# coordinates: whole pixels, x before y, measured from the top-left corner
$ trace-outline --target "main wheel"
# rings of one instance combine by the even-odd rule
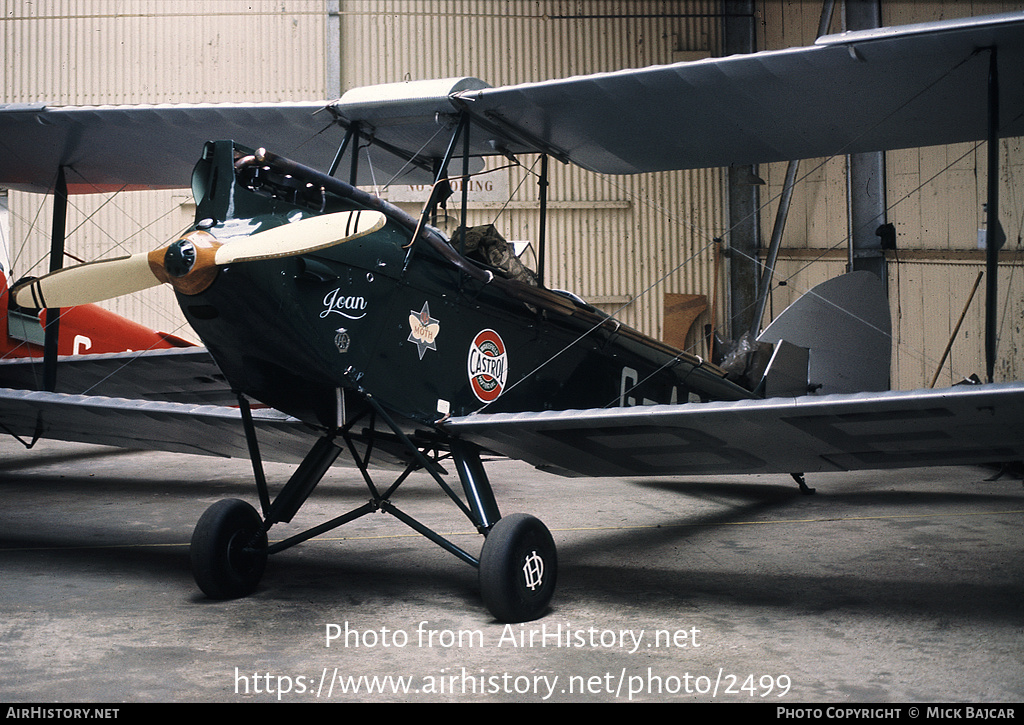
[[[190,556],[194,578],[201,590],[211,599],[229,599],[245,596],[254,591],[262,576],[266,564],[268,539],[259,514],[249,503],[237,499],[220,500],[208,508],[197,522],[190,545]]]
[[[500,519],[487,535],[480,555],[479,578],[483,602],[498,621],[514,623],[533,620],[541,616],[547,609],[555,589],[557,574],[557,554],[551,534],[541,521],[532,516],[524,514],[514,514]]]

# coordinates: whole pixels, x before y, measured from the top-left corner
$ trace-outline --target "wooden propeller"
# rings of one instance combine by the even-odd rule
[[[18,284],[10,290],[15,303],[26,308],[61,308],[96,302],[167,283],[183,294],[192,295],[205,290],[215,279],[218,268],[234,263],[286,257],[314,252],[364,236],[382,228],[387,220],[381,212],[360,210],[342,212],[307,218],[223,243],[206,231],[196,230],[168,245],[151,252],[88,263],[60,270]]]

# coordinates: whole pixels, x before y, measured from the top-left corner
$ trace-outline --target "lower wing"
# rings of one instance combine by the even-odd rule
[[[593,410],[474,415],[450,420],[445,427],[454,434],[499,454],[527,461],[538,468],[569,476],[602,476],[817,472],[959,464],[1002,463],[1024,459],[1024,383],[952,387],[940,390],[897,391]]]

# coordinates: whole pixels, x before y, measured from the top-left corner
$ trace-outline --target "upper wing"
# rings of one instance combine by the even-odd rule
[[[420,81],[354,89],[334,103],[230,104],[53,108],[34,105],[0,106],[0,186],[47,192],[60,166],[66,166],[70,192],[189,186],[193,163],[205,140],[224,138],[255,148],[262,146],[316,168],[328,168],[347,128],[355,127],[380,150],[373,156],[374,183],[383,183],[400,173],[408,183],[422,183],[432,161],[444,156],[460,112],[468,111],[476,124],[470,139],[471,156],[488,156],[511,152],[545,152],[600,173],[628,173],[766,162],[986,138],[986,82],[991,48],[997,49],[1001,103],[999,134],[1024,136],[1024,12],[827,36],[813,46],[496,88],[473,78]],[[370,181],[370,166],[363,162],[361,181]]]
[[[498,127],[523,130],[554,153],[588,169],[604,173],[628,173],[770,162],[869,151],[943,144],[986,138],[989,48],[997,48],[1001,111],[998,133],[1004,136],[1024,135],[1024,12],[826,36],[810,47],[737,56],[478,91],[459,95],[472,114]]]
[[[0,186],[42,192],[51,190],[59,166],[65,166],[69,193],[190,187],[193,168],[206,141],[226,138],[254,147],[265,146],[319,168],[329,164],[343,136],[328,113],[323,112],[326,102],[310,103],[285,103],[70,107],[49,107],[38,104],[0,106]]]
[[[268,148],[306,165],[327,170],[346,134],[335,116],[327,111],[327,101],[315,102],[238,104],[182,104],[87,107],[50,107],[39,104],[0,104],[0,186],[45,193],[52,188],[58,167],[65,166],[69,194],[142,189],[189,188],[194,164],[207,140],[230,139],[243,146]],[[384,154],[374,160],[373,174],[363,165],[361,179],[367,183],[399,177],[409,184],[433,179],[401,154]]]
[[[481,414],[452,419],[445,425],[455,434],[491,450],[564,475],[605,476],[816,472],[1016,461],[1024,458],[1024,383],[954,387],[946,389],[834,395],[593,410],[507,414]]]

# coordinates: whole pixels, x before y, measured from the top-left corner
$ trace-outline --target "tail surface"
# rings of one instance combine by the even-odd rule
[[[777,352],[781,349],[780,340],[807,351],[807,373],[808,391],[820,394],[845,393],[888,390],[890,385],[891,343],[891,325],[889,305],[884,285],[875,274],[864,271],[857,271],[831,279],[811,289],[782,312],[758,337],[759,342],[773,343]],[[767,380],[772,380],[772,366],[765,375]]]

